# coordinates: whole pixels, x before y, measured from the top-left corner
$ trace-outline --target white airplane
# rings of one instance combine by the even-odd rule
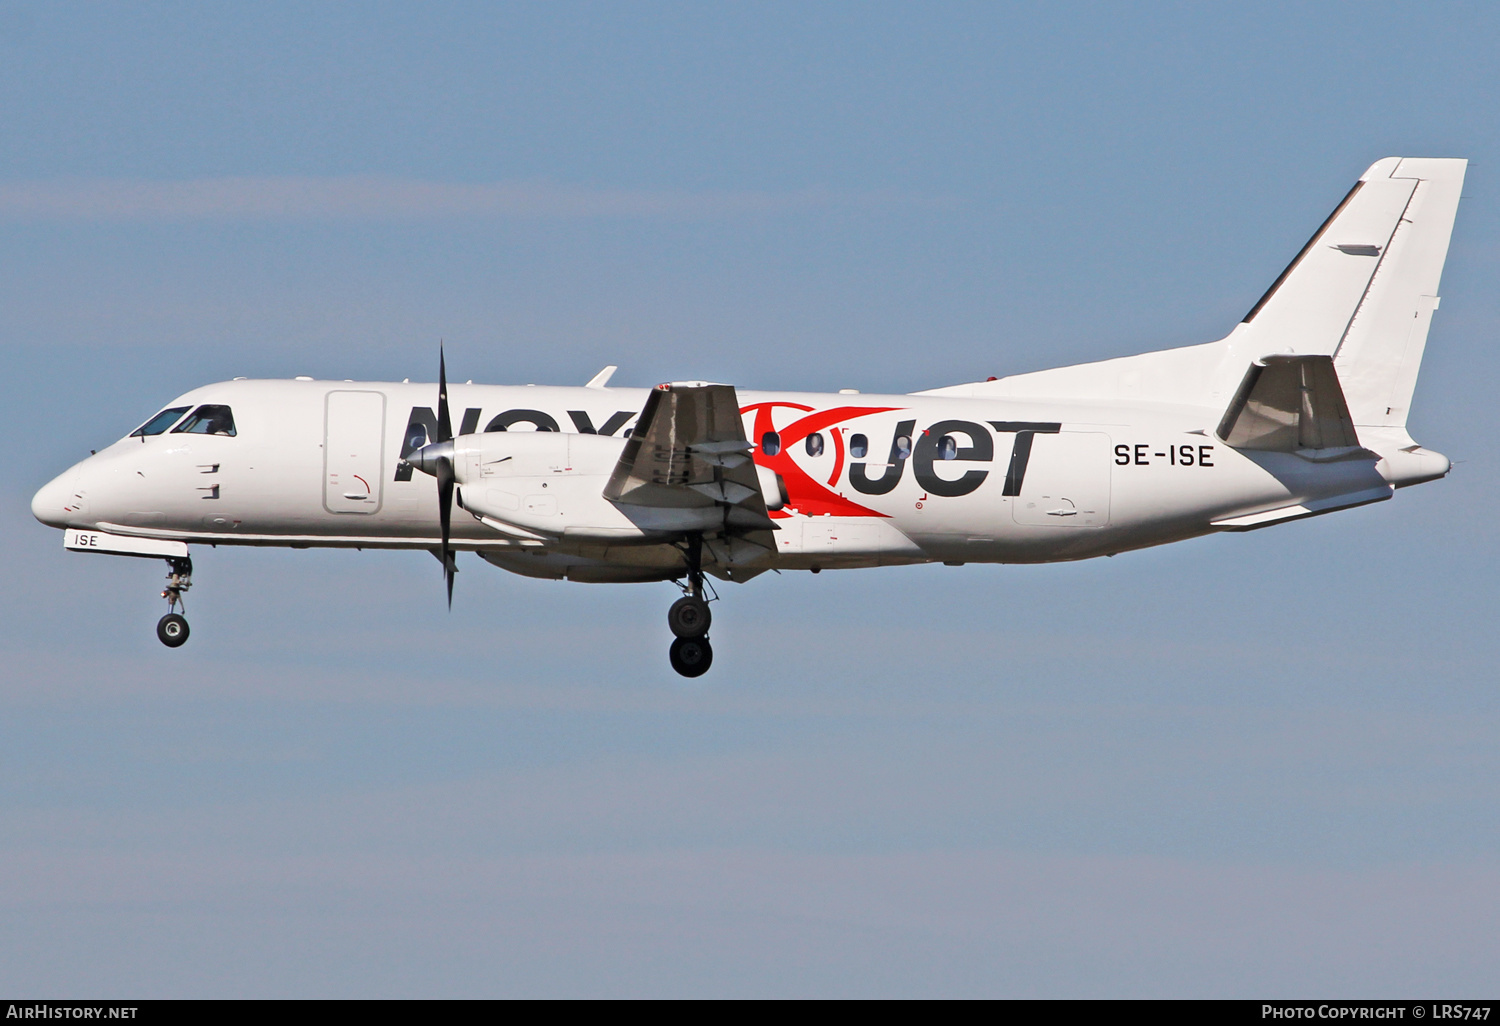
[[[739,392],[727,383],[671,382],[648,389],[608,388],[611,366],[583,387],[448,385],[440,352],[439,384],[238,379],[191,390],[116,443],[73,466],[37,492],[31,508],[41,523],[63,529],[68,550],[167,558],[170,570],[158,636],[174,648],[189,637],[179,606],[191,582],[190,544],[428,549],[441,559],[451,606],[456,549],[523,576],[588,582],[677,581],[684,594],[669,609],[672,667],[685,676],[702,675],[712,662],[708,576],[740,583],[769,570],[811,570],[936,562],[1037,563],[1098,557],[1222,531],[1245,531],[1388,499],[1395,489],[1444,477],[1451,462],[1413,442],[1406,426],[1467,161],[1392,157],[1374,163],[1234,331],[1218,342],[906,394]]]

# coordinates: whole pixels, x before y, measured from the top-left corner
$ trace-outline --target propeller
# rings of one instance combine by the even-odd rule
[[[454,446],[447,392],[445,356],[440,342],[440,360],[437,437],[430,439],[428,444],[408,455],[407,460],[413,467],[434,477],[437,483],[441,540],[440,559],[443,565],[448,604],[451,610],[456,560],[450,546],[451,513],[455,482],[453,460]]]

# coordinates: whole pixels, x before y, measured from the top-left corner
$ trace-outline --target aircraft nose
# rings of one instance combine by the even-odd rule
[[[43,486],[33,497],[31,507],[34,517],[43,524],[57,528],[65,528],[83,513],[84,498],[78,485],[80,470],[75,466]]]

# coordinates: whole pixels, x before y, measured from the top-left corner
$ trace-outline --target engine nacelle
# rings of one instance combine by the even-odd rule
[[[488,432],[459,436],[454,441],[453,464],[463,508],[494,523],[500,531],[506,524],[545,538],[566,535],[612,540],[644,539],[647,535],[601,495],[625,440],[606,436],[553,432]]]
[[[626,440],[607,436],[546,431],[478,433],[458,436],[454,441],[454,467],[456,478],[460,484],[478,483],[493,478],[549,478],[556,475],[588,475],[609,477]]]
[[[699,498],[701,504],[678,507],[644,506],[610,501],[602,495],[625,444],[625,439],[597,435],[554,432],[487,432],[458,436],[453,443],[454,472],[462,506],[500,532],[543,541],[557,537],[614,543],[655,542],[689,531],[716,532],[725,525],[725,507]],[[774,475],[769,475],[770,487],[776,490],[767,505],[778,509],[784,500]]]

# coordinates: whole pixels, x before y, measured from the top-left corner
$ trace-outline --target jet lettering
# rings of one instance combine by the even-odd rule
[[[1014,433],[1011,458],[1001,496],[1016,497],[1020,495],[1029,462],[1034,436],[1039,433],[1053,434],[1061,432],[1061,424],[1054,422],[1018,422],[1001,421],[989,423],[1000,433]]]
[[[988,477],[988,470],[969,470],[956,480],[946,480],[934,474],[934,462],[940,458],[939,445],[942,439],[954,433],[965,435],[971,440],[971,445],[958,447],[950,459],[979,462],[990,462],[994,457],[993,437],[983,425],[961,420],[944,420],[933,424],[917,439],[912,456],[915,479],[927,493],[937,496],[954,497],[970,494]]]
[[[857,491],[869,495],[881,495],[889,493],[898,485],[904,471],[905,460],[911,453],[911,438],[915,425],[915,420],[904,420],[899,422],[894,431],[888,459],[881,476],[872,480],[867,476],[865,463],[851,463],[849,470],[850,485]]]

